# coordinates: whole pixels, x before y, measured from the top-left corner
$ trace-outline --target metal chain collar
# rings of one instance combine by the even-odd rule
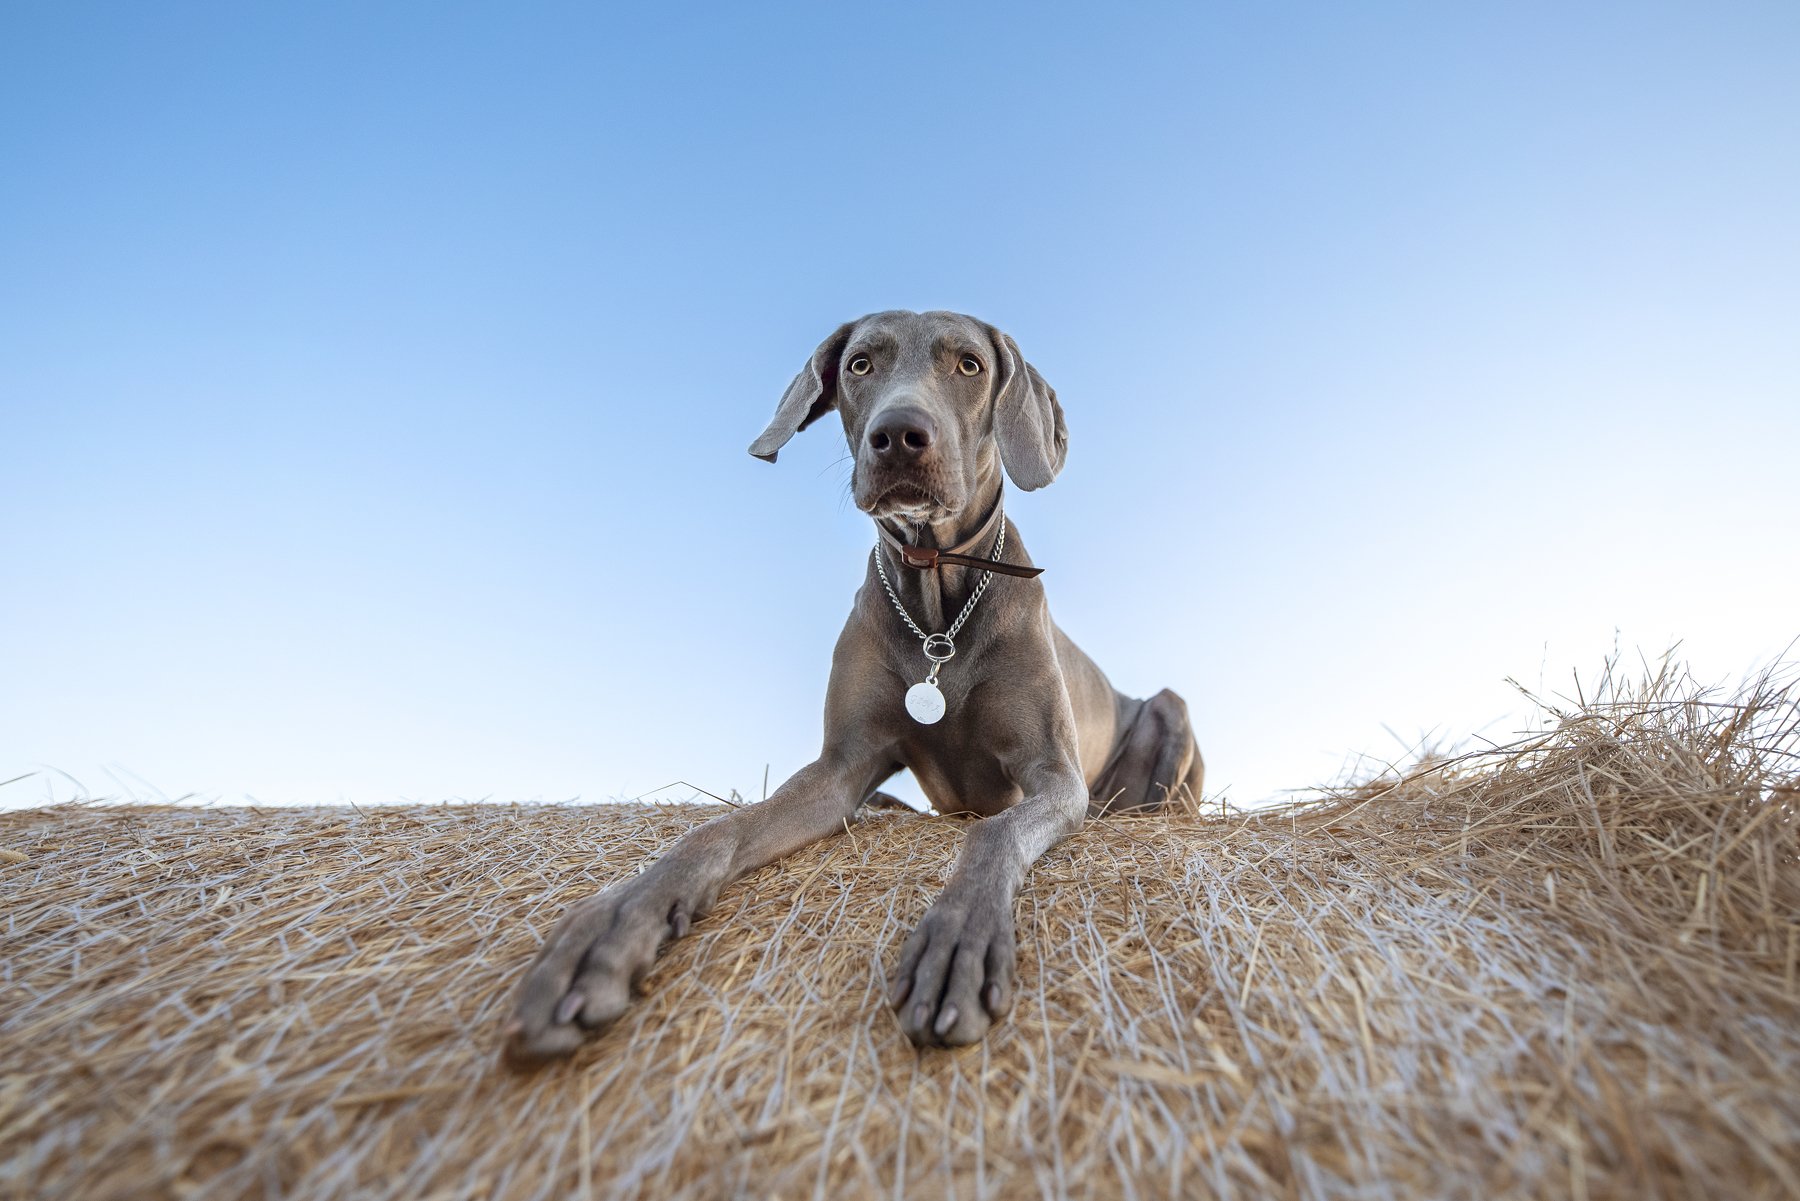
[[[880,545],[875,548],[875,561],[879,577],[893,605],[905,623],[924,642],[924,652],[933,665],[928,680],[934,682],[940,665],[955,655],[954,639],[976,606],[994,576],[993,571],[984,571],[979,582],[949,629],[941,634],[927,634],[913,620],[891,584],[884,567]],[[1005,545],[1006,522],[1002,516],[994,549],[989,558],[993,561],[999,561]]]

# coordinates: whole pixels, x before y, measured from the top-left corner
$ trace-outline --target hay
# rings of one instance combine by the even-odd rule
[[[524,1078],[496,1069],[491,1052],[514,975],[563,906],[652,856],[711,809],[465,806],[364,811],[66,807],[1,815],[0,926],[0,1190],[12,1197],[508,1198],[802,1196],[1778,1196],[1800,1196],[1800,924],[1794,698],[1765,677],[1734,698],[1715,698],[1665,671],[1630,697],[1604,692],[1553,716],[1554,728],[1506,749],[1442,761],[1272,815],[1177,814],[1093,823],[1034,871],[1018,903],[1021,999],[1010,1022],[977,1049],[917,1054],[881,1004],[881,973],[952,863],[961,823],[885,812],[726,891],[714,913],[657,965],[642,1003],[573,1061]]]

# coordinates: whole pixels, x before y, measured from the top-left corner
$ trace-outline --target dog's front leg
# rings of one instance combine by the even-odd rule
[[[1027,798],[1004,812],[975,824],[949,883],[904,946],[888,994],[903,1029],[916,1045],[956,1046],[977,1042],[1012,1005],[1016,947],[1012,907],[1027,870],[1045,851],[1081,827],[1089,798],[1080,772],[1073,763],[1059,762],[1034,766],[1019,779]]]
[[[573,1052],[589,1034],[616,1019],[629,1006],[633,983],[651,967],[663,942],[686,934],[691,922],[708,912],[722,887],[741,876],[835,832],[841,832],[878,776],[876,765],[828,755],[801,769],[764,802],[727,813],[688,832],[648,868],[573,906],[559,920],[521,982],[505,1033],[504,1056],[518,1066]]]

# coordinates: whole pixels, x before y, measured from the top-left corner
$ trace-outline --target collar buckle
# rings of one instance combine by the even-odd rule
[[[905,566],[919,570],[932,570],[938,566],[938,551],[934,548],[901,545],[899,558]]]

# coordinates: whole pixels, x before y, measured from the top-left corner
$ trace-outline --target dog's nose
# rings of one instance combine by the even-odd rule
[[[867,439],[872,450],[879,456],[890,459],[917,459],[930,449],[936,440],[936,427],[931,417],[922,410],[910,408],[891,409],[878,417],[868,430]]]

